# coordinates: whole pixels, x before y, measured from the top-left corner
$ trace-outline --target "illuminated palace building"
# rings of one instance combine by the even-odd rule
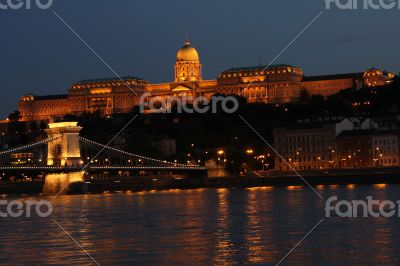
[[[166,97],[203,96],[209,98],[216,93],[227,94],[240,94],[250,102],[279,103],[285,103],[298,101],[302,90],[306,91],[311,95],[319,95],[328,96],[348,88],[361,88],[365,86],[375,86],[387,84],[393,79],[394,74],[376,69],[370,69],[365,72],[345,74],[320,76],[305,76],[301,68],[288,65],[271,65],[270,67],[260,66],[234,68],[221,72],[217,80],[202,80],[202,65],[197,51],[188,40],[178,52],[175,67],[175,76],[173,82],[157,84],[151,84],[146,80],[131,76],[120,78],[88,80],[80,81],[72,85],[67,94],[62,95],[38,96],[31,94],[23,96],[19,104],[19,110],[22,121],[34,121],[45,120],[52,121],[67,114],[79,114],[98,111],[105,115],[130,112],[134,106],[138,106],[142,93],[151,93],[151,97]]]

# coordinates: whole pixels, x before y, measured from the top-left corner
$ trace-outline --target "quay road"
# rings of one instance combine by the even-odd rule
[[[93,172],[113,170],[130,171],[128,170],[137,171],[205,171],[206,169],[205,167],[192,165],[182,166],[121,166],[111,166],[113,165],[108,166],[88,165],[87,167],[83,166],[76,166],[72,167],[68,166],[0,166],[0,171],[46,171],[54,173],[55,172],[77,172],[85,170],[87,172]]]

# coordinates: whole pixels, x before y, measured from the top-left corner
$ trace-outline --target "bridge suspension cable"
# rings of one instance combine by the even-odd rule
[[[168,164],[176,166],[186,167],[189,165],[165,161],[160,160],[144,156],[139,155],[137,154],[131,153],[121,150],[111,147],[107,146],[97,142],[81,137],[79,137],[79,140],[83,142],[88,144],[92,144],[98,146],[102,148],[104,148],[126,155],[139,158],[140,159],[151,161],[164,164]],[[190,165],[193,167],[200,167],[197,165]]]
[[[33,143],[18,147],[9,149],[4,151],[2,151],[0,152],[0,156],[6,155],[10,153],[16,152],[33,148],[37,146],[45,144],[53,141],[61,137],[59,136],[54,136],[56,137],[49,138]]]

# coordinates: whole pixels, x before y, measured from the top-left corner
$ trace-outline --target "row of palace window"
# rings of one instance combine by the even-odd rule
[[[312,164],[314,165],[307,165],[303,166],[299,165],[301,166],[292,165],[292,167],[296,170],[307,170],[318,169],[322,169],[323,167],[322,165],[318,165]],[[286,170],[289,171],[293,169],[288,166],[286,166]],[[280,170],[282,170],[282,166],[281,165]]]
[[[252,72],[239,72],[227,73],[220,75],[224,78],[229,77],[235,77],[240,76],[238,77],[247,76],[253,76],[262,75],[266,73],[267,75],[274,74],[280,74],[293,73],[301,75],[303,74],[302,71],[295,69],[288,68],[288,69],[275,70],[267,71],[259,71],[259,70]]]
[[[390,159],[380,159],[380,164],[397,164],[397,159],[395,158],[391,159],[393,158],[388,158]]]
[[[36,108],[28,112],[22,112],[23,115],[30,113],[32,115],[37,114],[35,115],[48,114],[52,114],[56,113],[59,114],[63,114],[67,113],[67,111],[59,108],[42,108],[36,109]]]
[[[376,145],[390,145],[390,144],[394,145],[396,144],[396,140],[394,139],[389,139],[391,140],[386,139],[382,140],[383,139],[379,140],[375,140],[374,143]]]
[[[187,76],[189,77],[194,77],[198,76],[194,73],[189,73],[191,74]],[[182,73],[182,77],[186,77],[186,74],[184,73]],[[177,79],[179,77],[177,74]]]
[[[305,142],[316,141],[320,141],[324,140],[324,135],[320,134],[316,134],[308,135],[308,134],[306,135],[287,136],[285,137],[277,137],[277,142],[280,143],[294,143]]]
[[[322,84],[319,80],[317,83],[318,84],[313,84],[313,86],[311,86],[308,84],[307,83],[307,87],[312,88],[319,88],[324,87],[324,88],[328,87],[337,86],[347,86],[351,87],[353,85],[353,81],[351,80],[352,81],[340,82],[326,82],[322,81]]]
[[[200,66],[191,66],[193,67],[188,67],[187,70],[189,71],[193,71],[201,69],[200,68]],[[182,67],[181,70],[184,71],[187,69],[184,67]]]
[[[398,154],[398,151],[395,149],[378,149],[380,150],[375,150],[375,155],[378,156],[381,154],[387,154],[389,153],[394,154]]]
[[[294,162],[292,161],[299,162],[314,162],[325,161],[325,157],[326,158],[330,161],[334,160],[333,159],[331,155],[328,157],[323,156],[325,155],[319,156],[315,156],[315,155],[313,156],[299,156],[295,158],[287,158],[286,162]],[[280,158],[279,161],[281,163],[284,161]]]
[[[133,85],[147,85],[147,83],[146,82],[138,81],[118,81],[118,82],[100,83],[93,83],[85,84],[73,85],[74,90],[75,89],[88,88],[96,88],[110,86],[114,86]]]
[[[286,147],[279,147],[279,152],[282,153],[290,153],[297,154],[295,153],[302,151],[300,152],[306,153],[313,152],[311,153],[320,152],[324,149],[323,148],[321,145],[317,145],[309,146],[305,145],[307,146],[302,146],[302,148],[300,148],[292,146]]]

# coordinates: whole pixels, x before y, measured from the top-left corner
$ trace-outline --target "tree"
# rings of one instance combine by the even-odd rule
[[[302,102],[308,102],[310,99],[310,95],[308,91],[304,89],[300,91],[300,95],[299,100]]]
[[[78,116],[70,114],[68,114],[64,116],[62,122],[74,122],[78,121]]]
[[[9,121],[12,122],[18,122],[20,120],[21,116],[19,111],[15,111],[11,113],[8,117]]]
[[[39,125],[39,128],[42,130],[44,130],[48,128],[48,127],[47,123],[43,120],[42,120]]]
[[[8,130],[10,134],[14,134],[26,132],[27,130],[26,124],[25,122],[21,122],[19,121],[21,117],[20,112],[16,111],[13,111],[8,117],[9,121]]]
[[[30,122],[28,126],[28,129],[31,131],[37,131],[39,129],[37,123],[35,122]]]

